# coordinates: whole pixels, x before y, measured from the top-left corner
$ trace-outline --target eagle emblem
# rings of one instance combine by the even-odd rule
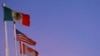
[[[19,13],[15,13],[15,18],[16,20],[20,20],[21,18],[21,14]]]

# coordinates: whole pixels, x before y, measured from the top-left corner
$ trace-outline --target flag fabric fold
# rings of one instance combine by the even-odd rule
[[[30,15],[29,14],[25,14],[20,12],[15,11],[7,7],[3,7],[4,9],[4,21],[15,21],[16,23],[16,21],[21,23],[22,24],[26,26],[30,26]]]
[[[19,42],[20,41],[24,42],[30,45],[34,45],[32,46],[36,45],[36,42],[28,37],[24,34],[23,33],[16,29],[16,38]]]
[[[21,41],[20,44],[20,50],[21,52],[19,53],[23,54],[24,54],[28,56],[38,56],[39,55],[38,51],[35,50],[29,47],[24,44],[21,45]],[[22,50],[22,48],[23,48],[23,49]],[[24,53],[22,53],[22,52],[23,52]]]

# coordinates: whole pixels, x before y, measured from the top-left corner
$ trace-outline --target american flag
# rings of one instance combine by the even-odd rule
[[[29,47],[24,44],[21,45],[21,41],[20,44],[20,49],[21,53],[20,51],[21,55],[23,51],[23,55],[24,54],[28,56],[38,56],[39,55],[38,51],[35,50]],[[23,49],[22,50],[22,48],[23,48]]]
[[[16,39],[19,41],[21,41],[31,45],[36,45],[36,42],[28,37],[24,34],[16,29]]]

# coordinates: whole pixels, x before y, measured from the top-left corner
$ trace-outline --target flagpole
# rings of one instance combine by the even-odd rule
[[[4,21],[4,25],[5,33],[5,56],[9,56],[9,52],[8,43],[8,38],[7,27],[7,23],[8,22]],[[3,6],[6,6],[5,0],[3,0]]]
[[[16,26],[15,21],[13,26],[14,28],[14,35],[15,47],[16,56],[18,56],[17,50],[17,46],[16,35]]]
[[[6,23],[8,22],[4,21],[5,33],[5,47],[6,45],[5,50],[5,56],[9,56],[9,52],[8,43],[8,39],[7,28],[7,24]]]
[[[20,40],[20,48],[22,53],[21,56],[24,56],[23,44],[22,40],[21,42]]]

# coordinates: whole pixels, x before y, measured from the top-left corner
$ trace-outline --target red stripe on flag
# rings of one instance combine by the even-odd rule
[[[36,42],[30,39],[26,36],[22,34],[17,34],[16,40],[17,38],[18,41],[22,41],[28,44],[32,45],[36,45]]]

